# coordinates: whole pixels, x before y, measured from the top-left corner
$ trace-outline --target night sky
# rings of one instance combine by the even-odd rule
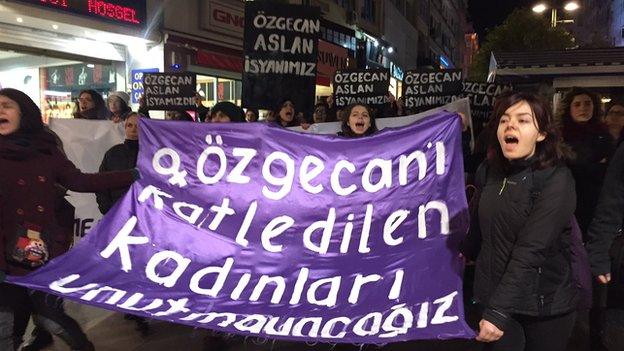
[[[507,16],[517,7],[528,7],[541,1],[538,0],[468,0],[468,6],[470,17],[475,29],[479,36],[480,41],[483,41],[487,28],[492,28],[502,23]]]

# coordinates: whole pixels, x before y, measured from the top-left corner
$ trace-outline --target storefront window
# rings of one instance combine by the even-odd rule
[[[110,92],[116,90],[116,71],[112,65],[92,64],[84,62],[78,62],[11,51],[0,51],[0,87],[10,87],[23,91],[33,99],[39,106],[42,112],[44,122],[48,123],[49,118],[72,118],[79,92],[86,89],[96,90],[106,98]]]
[[[229,101],[239,106],[241,105],[242,87],[241,81],[229,79],[199,75],[197,77],[198,91],[204,100],[204,105],[210,107],[214,106],[217,102],[224,101]]]

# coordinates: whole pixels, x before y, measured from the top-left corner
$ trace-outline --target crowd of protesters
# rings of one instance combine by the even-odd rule
[[[463,115],[462,143],[468,177],[476,190],[470,199],[471,229],[460,251],[475,273],[465,294],[477,303],[478,338],[485,350],[565,350],[578,320],[583,314],[589,315],[590,337],[585,350],[604,350],[612,343],[621,348],[621,335],[609,334],[609,317],[624,312],[624,283],[619,271],[624,251],[620,233],[624,214],[624,147],[617,148],[624,136],[624,103],[614,102],[603,112],[595,94],[583,89],[572,89],[553,113],[551,106],[535,94],[509,91],[496,99],[490,121],[480,136],[475,151],[470,146],[469,123]],[[73,236],[73,212],[64,199],[65,190],[96,193],[100,210],[104,215],[122,197],[138,174],[135,170],[139,146],[139,118],[149,118],[150,112],[142,101],[137,112],[132,112],[126,92],[112,92],[106,100],[95,90],[83,90],[78,96],[74,118],[111,121],[124,124],[125,141],[106,151],[98,174],[84,174],[65,157],[59,139],[42,123],[41,112],[32,99],[20,91],[8,88],[0,90],[0,182],[0,271],[13,275],[26,274],[68,250]],[[167,120],[209,123],[240,123],[265,121],[282,128],[300,126],[305,129],[314,123],[340,122],[339,136],[347,138],[367,137],[377,132],[376,118],[410,115],[400,98],[389,95],[389,104],[377,109],[358,104],[338,109],[331,95],[315,105],[313,111],[300,111],[288,97],[262,116],[258,110],[244,110],[231,102],[221,101],[208,109],[198,93],[194,111],[176,110],[164,113]],[[40,350],[52,343],[52,335],[59,337],[74,350],[94,350],[93,346],[76,321],[65,314],[61,298],[0,282],[0,350]],[[576,279],[578,270],[591,270],[595,279],[593,286],[585,286]],[[228,342],[217,334],[206,339],[207,347],[224,350]],[[589,262],[579,267],[573,257],[579,242],[582,250],[587,249]],[[144,335],[150,331],[146,319],[128,316]],[[36,326],[30,341],[22,342],[31,315]],[[593,292],[593,302],[578,304],[586,291]],[[27,245],[35,245],[42,250],[27,251]],[[614,251],[620,260],[613,263]]]

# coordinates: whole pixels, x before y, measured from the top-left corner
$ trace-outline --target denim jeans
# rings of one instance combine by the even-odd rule
[[[14,343],[13,322],[13,315],[12,311],[4,307],[0,307],[0,350],[8,350],[10,351],[15,349]]]
[[[62,339],[73,350],[91,350],[93,347],[76,321],[65,313],[62,299],[53,295],[16,286],[5,284],[0,284],[0,296],[3,296],[3,301],[0,306],[0,350],[11,350],[10,346],[17,348],[21,342],[29,316],[28,312],[32,312],[33,320],[36,326],[44,329]],[[8,332],[12,336],[7,338]]]

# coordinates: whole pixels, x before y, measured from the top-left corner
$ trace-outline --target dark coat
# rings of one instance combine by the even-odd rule
[[[0,269],[14,275],[21,275],[28,274],[29,270],[6,261],[9,239],[15,237],[16,232],[27,224],[33,224],[40,228],[49,240],[49,257],[53,258],[62,254],[68,250],[72,240],[72,235],[59,224],[54,210],[59,204],[59,199],[56,188],[57,183],[70,190],[78,192],[93,192],[111,188],[126,187],[133,182],[134,176],[132,171],[118,172],[113,172],[105,174],[84,174],[54,146],[49,148],[48,153],[36,153],[25,159],[17,160],[0,156],[0,197]]]
[[[570,221],[575,207],[574,181],[570,172],[565,166],[552,167],[541,170],[534,170],[527,164],[515,166],[506,171],[494,166],[488,168],[486,181],[482,188],[477,213],[473,217],[470,233],[467,240],[481,244],[464,246],[480,248],[476,262],[474,289],[474,298],[485,307],[483,318],[496,325],[499,329],[504,330],[509,317],[514,314],[534,316],[549,316],[571,311],[576,308],[577,292],[571,281],[570,256]],[[539,172],[544,172],[540,177],[546,180],[538,197],[534,200],[533,178]],[[464,252],[469,257],[477,252]]]
[[[107,151],[100,166],[99,171],[103,172],[129,170],[136,167],[138,152],[138,142],[127,140],[122,144],[115,145]],[[128,187],[111,189],[96,193],[96,198],[100,212],[105,215],[119,199],[128,191]]]
[[[588,129],[586,132],[580,131],[567,132],[567,135],[564,134],[564,140],[571,148],[574,154],[573,158],[568,160],[568,164],[576,183],[577,205],[575,214],[586,241],[586,233],[594,213],[605,176],[608,163],[613,153],[614,149],[612,139],[607,130],[595,128],[595,130]]]
[[[624,145],[621,145],[617,150],[611,161],[604,181],[604,185],[596,208],[595,215],[587,232],[588,242],[586,246],[589,254],[591,268],[594,275],[601,275],[611,272],[611,263],[609,254],[609,250],[615,237],[622,228],[624,216]]]

